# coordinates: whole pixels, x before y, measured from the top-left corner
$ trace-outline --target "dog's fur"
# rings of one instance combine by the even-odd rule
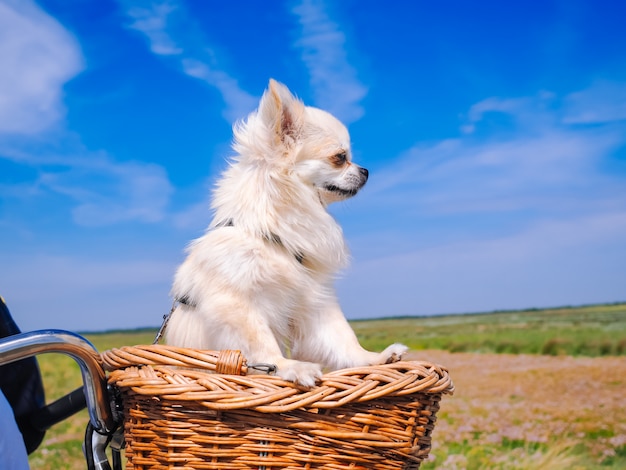
[[[282,84],[270,79],[269,87],[262,97],[258,110],[234,128],[236,156],[217,184],[212,205],[215,215],[206,233],[190,245],[187,258],[177,271],[172,290],[173,297],[179,301],[166,329],[167,344],[204,349],[240,349],[250,364],[269,363],[277,365],[277,375],[310,388],[322,374],[322,368],[334,369],[396,361],[406,350],[405,345],[393,344],[380,354],[362,349],[340,309],[334,293],[333,282],[336,273],[347,264],[347,252],[341,228],[326,210],[327,204],[353,196],[366,183],[368,171],[351,162],[350,143],[347,129],[329,113],[303,104]]]

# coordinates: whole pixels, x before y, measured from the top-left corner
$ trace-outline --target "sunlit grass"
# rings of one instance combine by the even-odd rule
[[[456,469],[479,470],[483,469],[502,470],[535,470],[539,469],[560,470],[585,470],[593,467],[592,462],[584,461],[584,457],[576,448],[576,444],[570,442],[546,444],[527,443],[523,441],[509,442],[505,441],[500,445],[472,445],[468,443],[452,448],[450,453],[435,451],[434,457],[420,467],[425,470],[436,469]]]
[[[440,349],[456,352],[468,352],[589,356],[626,355],[626,304],[613,304],[581,307],[465,315],[458,315],[439,317],[422,317],[400,318],[393,320],[354,321],[352,325],[364,345],[371,349],[383,349],[391,341],[402,342],[414,350],[431,349]]]
[[[410,358],[428,360],[448,366],[457,389],[453,397],[444,396],[434,432],[431,458],[422,465],[422,469],[626,469],[626,408],[622,405],[626,384],[626,362],[622,356],[626,354],[626,304],[588,307],[441,317],[362,321],[352,323],[363,344],[370,349],[381,349],[392,342],[404,342],[414,350]],[[33,469],[85,469],[81,446],[84,428],[88,420],[87,412],[83,411],[49,430],[42,445],[29,459]],[[48,401],[58,398],[81,385],[79,367],[67,356],[44,354],[39,359]],[[101,351],[120,346],[151,343],[156,331],[130,331],[85,335]]]

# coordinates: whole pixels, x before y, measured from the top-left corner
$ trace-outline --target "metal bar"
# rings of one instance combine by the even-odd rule
[[[85,388],[81,385],[80,387],[55,401],[31,413],[27,416],[27,420],[37,429],[44,432],[54,425],[68,418],[86,407]]]
[[[0,365],[6,364],[42,353],[61,353],[72,357],[78,364],[80,368],[84,386],[86,402],[90,417],[90,421],[97,432],[106,433],[113,431],[115,425],[111,410],[107,390],[105,373],[100,364],[100,359],[97,350],[88,340],[77,334],[62,330],[42,330],[10,336],[0,340]]]

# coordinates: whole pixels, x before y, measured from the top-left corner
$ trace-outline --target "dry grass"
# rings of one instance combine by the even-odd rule
[[[505,355],[466,353],[450,353],[442,351],[422,351],[411,354],[410,358],[427,360],[447,365],[456,385],[455,396],[444,396],[433,438],[433,449],[430,460],[423,465],[424,469],[557,469],[626,468],[626,408],[623,403],[626,386],[626,362],[623,357],[578,358],[529,355]],[[31,468],[84,468],[81,450],[81,434],[87,418],[84,412],[49,430],[43,445],[31,457]],[[71,389],[79,378],[74,376],[74,365],[64,357],[59,357],[64,384]],[[55,356],[42,356],[42,367],[48,380],[52,378]]]
[[[626,387],[626,362],[624,355],[626,340],[626,304],[501,314],[387,320],[355,323],[355,328],[364,344],[373,349],[401,339],[419,350],[409,357],[437,362],[448,367],[456,386],[455,396],[444,396],[433,438],[433,450],[423,469],[503,470],[616,469],[626,468],[626,408],[623,404]],[[43,443],[30,459],[32,469],[85,469],[81,448],[82,434],[88,419],[84,411],[49,430]],[[39,359],[49,401],[57,398],[80,385],[80,372],[71,359],[58,355],[41,355]],[[155,333],[143,331],[87,335],[100,351],[118,346],[150,343]],[[574,346],[572,350],[544,351],[545,346],[561,341]],[[482,352],[446,352],[438,349],[457,349],[458,344],[465,344],[469,350]],[[613,345],[610,351],[603,352],[590,347],[592,343]],[[516,345],[514,349],[503,349],[496,346],[504,343]],[[494,354],[508,350],[533,354]]]
[[[522,355],[502,355],[467,353],[451,353],[440,351],[424,351],[411,356],[444,364],[448,367],[457,389],[453,397],[444,397],[433,439],[433,458],[424,468],[454,469],[481,468],[523,469],[530,468],[553,469],[626,468],[626,408],[624,404],[624,391],[626,387],[626,361],[619,357],[583,358]]]

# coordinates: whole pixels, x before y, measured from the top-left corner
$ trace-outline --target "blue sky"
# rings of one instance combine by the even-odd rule
[[[327,109],[345,122],[351,132],[355,159],[370,170],[370,182],[356,198],[332,207],[352,249],[353,263],[336,285],[348,318],[449,313],[626,301],[626,27],[626,3],[617,1],[450,2],[349,0],[337,2],[311,0],[206,2],[201,0],[127,1],[0,0],[0,289],[22,329],[61,328],[80,331],[157,325],[170,306],[169,285],[188,241],[201,235],[210,219],[209,192],[230,154],[231,124],[253,110],[270,77],[286,83],[305,103]]]

